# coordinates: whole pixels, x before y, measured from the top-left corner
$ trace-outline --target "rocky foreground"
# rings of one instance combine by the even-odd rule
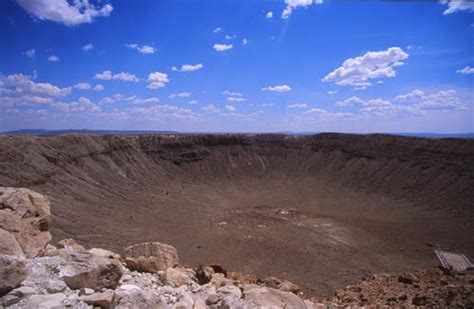
[[[271,277],[262,280],[250,275],[226,271],[218,265],[193,268],[187,268],[180,266],[176,249],[169,245],[158,243],[143,243],[125,248],[121,255],[104,249],[94,248],[88,250],[71,239],[61,240],[56,246],[50,245],[51,236],[49,229],[51,222],[51,215],[48,200],[43,196],[28,189],[0,188],[0,294],[3,306],[10,308],[60,308],[64,307],[81,308],[99,307],[104,308],[292,308],[314,308],[313,303],[298,296],[299,288],[290,282]]]
[[[49,229],[51,222],[49,202],[44,196],[27,189],[5,188],[0,187],[0,294],[3,306],[10,308],[89,308],[93,307],[110,308],[318,308],[323,307],[380,305],[399,306],[445,306],[474,307],[474,275],[452,275],[435,268],[412,273],[393,275],[377,275],[357,285],[348,287],[327,300],[313,301],[303,298],[298,286],[288,281],[272,277],[258,280],[255,276],[234,272],[228,272],[218,265],[203,266],[187,268],[180,265],[176,249],[169,245],[158,243],[143,243],[125,248],[121,254],[98,248],[87,249],[70,239],[61,240],[54,246],[50,244],[51,236]]]

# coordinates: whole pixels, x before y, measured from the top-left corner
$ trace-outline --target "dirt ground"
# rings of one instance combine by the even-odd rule
[[[350,284],[375,273],[408,271],[438,264],[433,251],[436,246],[465,252],[474,258],[474,225],[472,216],[474,177],[474,140],[437,140],[384,136],[359,136],[330,134],[310,137],[260,136],[92,136],[70,135],[52,137],[0,136],[0,186],[25,186],[50,197],[53,215],[53,236],[57,240],[70,236],[82,244],[112,249],[119,252],[126,245],[146,241],[158,241],[174,245],[178,250],[182,264],[192,266],[203,264],[219,264],[228,269],[252,274],[285,278],[299,285],[308,296],[326,297]]]

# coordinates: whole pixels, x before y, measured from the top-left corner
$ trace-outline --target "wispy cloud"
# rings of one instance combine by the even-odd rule
[[[60,61],[59,57],[55,55],[52,55],[48,57],[48,61],[53,62],[58,62]]]
[[[285,84],[286,85],[282,85],[270,86],[262,88],[262,91],[279,92],[288,92],[292,90],[291,87]]]
[[[213,47],[216,51],[221,52],[229,50],[233,48],[233,44],[214,44]]]
[[[100,73],[96,73],[94,77],[95,79],[104,80],[118,80],[126,82],[138,82],[139,80],[135,75],[127,72],[122,72],[113,74],[110,70],[107,70]]]
[[[462,69],[459,69],[455,72],[462,74],[474,74],[474,67],[467,66]]]
[[[187,92],[183,92],[181,93],[176,93],[169,95],[169,98],[174,99],[174,98],[178,98],[178,97],[180,98],[187,97],[191,96],[191,93]]]
[[[36,53],[35,49],[29,49],[31,50],[27,50],[24,52],[23,53],[25,56],[30,58],[34,57]]]
[[[92,43],[88,43],[90,44],[87,44],[83,46],[82,47],[83,51],[87,52],[90,51],[94,49],[94,45]]]
[[[139,53],[144,54],[153,54],[156,52],[156,48],[152,46],[146,45],[139,46],[139,45],[135,43],[131,43],[129,44],[125,44],[125,45],[127,48],[137,50]]]
[[[179,68],[178,68],[175,66],[172,67],[172,71],[185,72],[191,72],[199,70],[203,68],[204,67],[203,64],[184,64]]]

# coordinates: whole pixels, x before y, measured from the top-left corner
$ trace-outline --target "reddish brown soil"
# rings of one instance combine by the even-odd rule
[[[474,274],[454,274],[445,272],[439,268],[433,267],[412,272],[395,274],[381,274],[375,275],[355,285],[348,286],[343,290],[337,291],[333,297],[323,301],[322,302],[328,305],[336,305],[344,307],[351,306],[367,306],[374,307],[387,306],[401,308],[420,306],[431,308],[474,308]]]
[[[127,245],[144,241],[159,241],[176,245],[184,265],[219,264],[230,270],[256,274],[260,277],[273,276],[285,278],[300,285],[307,294],[320,297],[332,295],[334,291],[373,273],[404,271],[436,265],[432,245],[464,251],[472,257],[474,253],[473,201],[474,197],[474,140],[454,139],[423,139],[380,135],[364,136],[333,134],[323,134],[307,137],[294,137],[273,135],[105,136],[67,135],[52,137],[0,136],[0,186],[25,186],[49,196],[52,203],[54,239],[72,237],[82,244],[118,250]]]

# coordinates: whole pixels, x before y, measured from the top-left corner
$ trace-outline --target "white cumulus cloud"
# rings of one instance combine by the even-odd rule
[[[74,85],[74,88],[81,90],[89,90],[100,91],[104,90],[104,87],[100,84],[98,84],[93,87],[88,83],[82,82]]]
[[[40,20],[47,20],[64,24],[70,26],[93,22],[95,18],[103,16],[109,16],[113,9],[112,4],[106,4],[100,7],[89,3],[89,0],[77,0],[73,1],[61,0],[17,0],[18,3],[27,11]]]
[[[237,108],[231,105],[225,105],[225,109],[228,111],[231,111],[232,112],[237,110]]]
[[[164,87],[169,81],[168,75],[165,73],[160,72],[156,71],[157,72],[153,72],[148,75],[148,80],[149,84],[148,84],[147,88],[152,89],[158,89]]]
[[[443,4],[447,4],[448,8],[443,12],[443,15],[447,15],[461,11],[474,12],[474,2],[471,0],[441,0],[440,2]]]
[[[467,66],[462,69],[457,70],[456,72],[462,74],[474,74],[474,67]]]
[[[343,62],[342,66],[336,69],[332,72],[326,75],[322,80],[324,82],[332,82],[338,85],[345,86],[351,86],[357,89],[364,89],[372,85],[370,79],[391,78],[396,76],[395,67],[405,64],[402,61],[408,58],[408,54],[398,47],[391,47],[384,51],[371,51],[362,56],[347,59]]]
[[[26,94],[43,95],[57,97],[63,97],[69,95],[71,92],[71,87],[61,88],[56,86],[49,83],[37,83],[33,80],[37,77],[27,75],[21,74],[14,74],[4,77],[0,77],[0,84],[4,87],[13,89],[15,93],[20,94]]]
[[[273,12],[272,11],[268,11],[266,15],[267,20],[268,19],[271,19],[273,16]]]
[[[76,101],[70,102],[68,103],[58,102],[53,105],[55,107],[60,110],[64,112],[69,112],[67,113],[73,112],[92,113],[101,111],[101,108],[97,105],[91,102],[88,98],[82,97],[81,97]]]
[[[52,62],[58,62],[60,61],[59,57],[55,55],[52,55],[48,57],[48,60]]]
[[[299,7],[307,7],[313,4],[322,4],[324,0],[285,0],[286,5],[287,5],[285,9],[283,11],[281,16],[283,19],[287,19],[291,14],[293,10]],[[268,19],[268,14],[267,17]]]

